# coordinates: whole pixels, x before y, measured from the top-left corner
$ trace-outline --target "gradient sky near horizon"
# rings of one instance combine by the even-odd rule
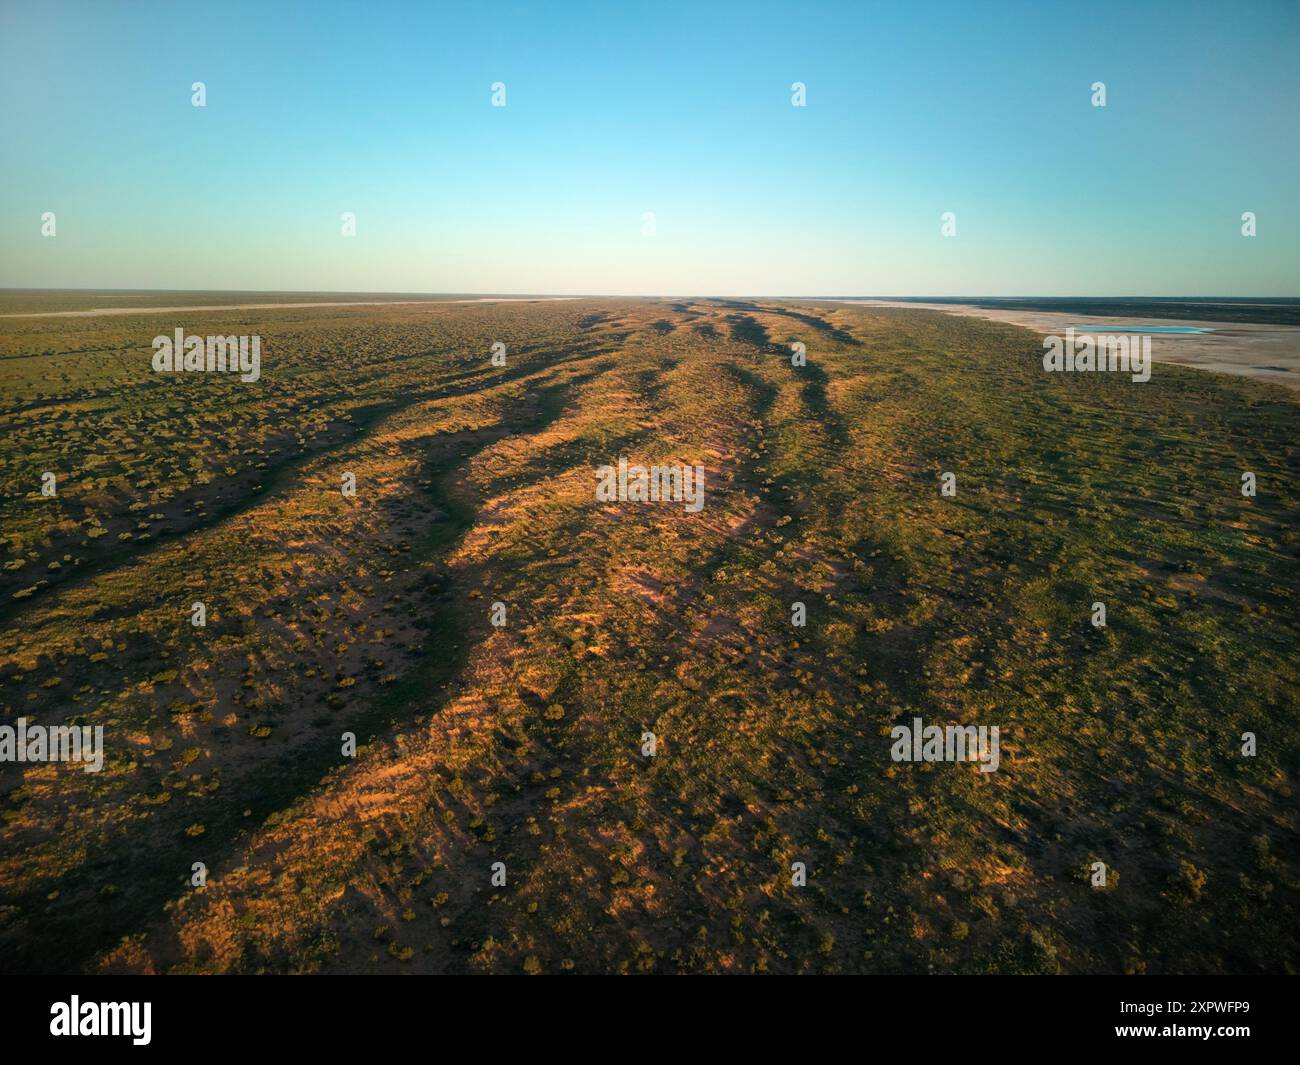
[[[0,286],[408,292],[717,295],[1300,295],[1300,2],[1195,3],[472,3],[0,3]],[[1241,212],[1256,212],[1259,236],[1241,237]],[[341,212],[356,212],[357,237],[340,237]],[[807,108],[790,106],[793,81],[807,84]],[[192,82],[206,82],[207,108],[191,107]],[[57,213],[57,237],[40,236],[43,211]],[[1107,107],[1090,106],[1092,82],[1106,82]],[[490,85],[507,84],[507,107],[490,106]],[[957,236],[940,236],[944,211],[957,214]],[[645,211],[655,213],[655,236],[641,234]]]

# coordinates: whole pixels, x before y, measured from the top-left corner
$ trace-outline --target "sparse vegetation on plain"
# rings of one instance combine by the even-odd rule
[[[159,316],[1,319],[0,721],[104,726],[105,768],[0,763],[0,950],[8,971],[395,972],[1293,972],[1300,963],[1300,853],[1297,847],[1297,399],[1280,387],[1161,364],[1142,386],[1120,375],[1045,375],[1033,333],[973,319],[825,301],[585,299],[581,301],[188,312],[186,332],[262,336],[262,379],[149,372]],[[1001,767],[891,761],[889,730],[913,719],[1001,727]],[[619,460],[704,467],[704,508],[596,501],[596,469]],[[1110,870],[1104,891],[1088,879],[1098,860]],[[1258,495],[1242,497],[1241,472],[1256,474]],[[344,731],[358,737],[356,758],[339,753]],[[1107,627],[1090,624],[1093,602],[1106,603]],[[207,866],[206,887],[190,886],[192,863]],[[791,885],[791,863],[806,864],[807,886]],[[941,473],[955,473],[956,496],[940,495]],[[806,345],[807,366],[791,366],[791,344]]]

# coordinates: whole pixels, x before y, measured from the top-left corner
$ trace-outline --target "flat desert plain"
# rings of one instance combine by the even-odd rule
[[[716,972],[1057,973],[1289,972],[1300,967],[1297,698],[1300,404],[1274,380],[1162,363],[1146,384],[1113,373],[1044,373],[1040,335],[1019,325],[922,309],[810,300],[624,299],[271,306],[291,299],[164,293],[162,311],[0,321],[0,726],[102,728],[102,764],[0,761],[0,954],[13,972]],[[152,340],[184,334],[260,337],[260,374],[154,372]],[[621,464],[701,473],[702,502],[600,495],[600,469]],[[980,761],[936,759],[899,738],[932,726],[998,738]],[[8,312],[88,309],[66,295],[5,301]]]

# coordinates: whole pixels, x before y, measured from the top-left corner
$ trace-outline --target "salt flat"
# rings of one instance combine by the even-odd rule
[[[1206,370],[1267,380],[1300,391],[1300,327],[1280,325],[1134,317],[1109,317],[1031,310],[990,309],[972,304],[929,303],[895,300],[843,300],[858,305],[935,310],[963,316],[971,316],[1027,328],[1044,335],[1061,334],[1072,324],[1077,332],[1111,333],[1119,325],[1157,328],[1172,324],[1213,330],[1196,334],[1152,334],[1152,357],[1158,362],[1168,362]]]

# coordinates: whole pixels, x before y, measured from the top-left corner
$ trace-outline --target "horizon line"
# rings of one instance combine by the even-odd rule
[[[440,291],[391,289],[377,290],[362,289],[168,288],[124,288],[89,286],[0,286],[0,292],[173,293],[220,293],[286,295],[458,296],[545,298],[722,299],[748,298],[753,299],[955,300],[1062,299],[1155,300],[1222,300],[1245,301],[1278,300],[1300,302],[1300,295],[1253,295],[1247,296],[1211,294],[1187,295],[1057,293],[978,294],[962,293],[930,294],[842,294],[736,293],[732,294],[667,292],[663,293],[629,292],[608,293],[473,291]]]

